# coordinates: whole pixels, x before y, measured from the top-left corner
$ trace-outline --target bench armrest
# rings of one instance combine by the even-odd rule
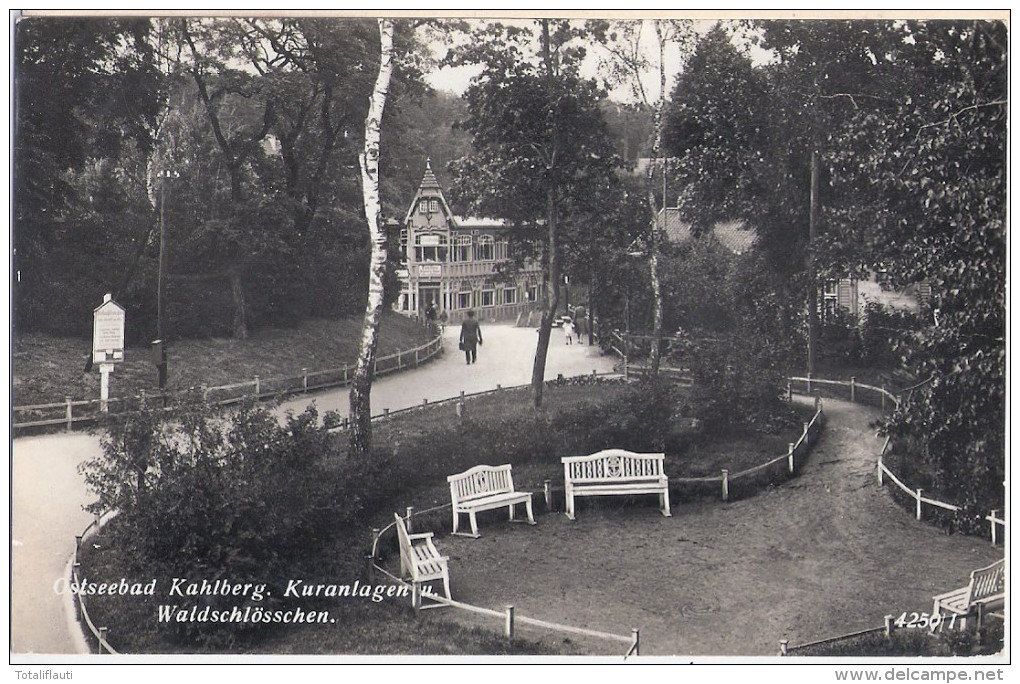
[[[427,539],[434,537],[434,532],[429,532],[425,533],[412,534],[408,535],[408,540]]]

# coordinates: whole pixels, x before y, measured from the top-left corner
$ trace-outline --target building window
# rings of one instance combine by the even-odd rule
[[[492,236],[486,235],[482,235],[478,240],[475,251],[475,261],[491,261],[495,259],[495,255],[494,244]]]
[[[527,302],[538,302],[538,285],[528,284],[526,292]]]
[[[506,239],[501,239],[496,242],[495,247],[495,260],[505,260],[509,258],[509,247]]]
[[[439,203],[438,199],[429,199],[429,213],[439,213]]]
[[[503,302],[506,304],[517,304],[517,290],[513,288],[507,288],[503,290]]]
[[[452,260],[456,262],[466,262],[471,260],[471,255],[472,239],[470,235],[458,235],[455,239]]]
[[[424,233],[415,235],[415,260],[418,262],[443,262],[447,261],[448,240],[445,235],[432,233]]]
[[[495,290],[483,290],[480,294],[480,306],[485,307],[490,307],[495,305]]]
[[[400,251],[402,255],[405,255],[407,246],[408,238],[408,228],[403,228],[400,232],[399,239]]]
[[[466,309],[471,308],[471,292],[459,292],[457,295],[457,309]]]
[[[419,212],[424,214],[429,212],[429,200],[425,199],[421,199],[419,203]]]

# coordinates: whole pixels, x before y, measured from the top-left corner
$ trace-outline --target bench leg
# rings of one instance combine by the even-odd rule
[[[459,515],[455,507],[452,514],[453,518],[452,525],[452,534],[458,534]]]
[[[476,514],[473,510],[469,512],[470,523],[472,532],[472,535],[475,539],[479,537],[477,525]]]
[[[514,513],[515,505],[514,503],[510,503],[508,507],[509,511],[509,519],[510,523],[515,521]]]
[[[534,525],[536,524],[533,513],[532,502],[530,497],[525,502],[526,506],[526,510],[529,524]]]
[[[565,500],[565,513],[567,517],[571,520],[575,520],[574,507],[574,500],[572,492],[567,492]]]
[[[665,517],[671,517],[670,505],[669,498],[669,492],[667,487],[660,496],[660,505],[662,513]]]

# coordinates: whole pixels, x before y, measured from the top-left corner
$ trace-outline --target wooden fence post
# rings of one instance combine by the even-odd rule
[[[408,534],[413,534],[414,527],[413,523],[414,507],[409,505],[406,509],[406,526]]]
[[[203,403],[208,401],[208,394],[209,390],[208,385],[204,384],[201,387]]]
[[[804,422],[803,427],[803,442],[806,448],[809,444],[809,424]]]
[[[254,395],[256,399],[259,399],[261,394],[260,379],[258,375],[255,375],[253,379],[254,387]]]
[[[76,544],[75,548],[76,548],[75,554],[76,552],[76,557],[77,559],[77,555],[80,551],[83,538],[82,535],[75,535]]]
[[[856,387],[856,377],[852,375],[850,382],[850,399],[851,403],[855,403]]]
[[[628,365],[626,353],[622,355],[623,368],[623,372],[625,380],[629,378]]]
[[[998,509],[992,509],[990,512],[991,536],[991,540],[993,545],[995,545],[997,540],[996,518],[996,514]]]
[[[383,417],[384,419],[388,419],[389,415],[389,408],[384,408],[383,411]]]
[[[145,408],[147,400],[146,393],[144,389],[139,389],[139,405],[141,409]]]
[[[632,649],[633,655],[637,656],[640,655],[640,630],[637,628],[632,628]]]
[[[891,637],[893,630],[893,625],[894,615],[885,615],[884,618],[884,625],[885,635],[888,639]]]
[[[727,469],[722,469],[722,498],[723,502],[728,501],[729,494],[728,471]]]
[[[788,448],[788,464],[789,472],[793,475],[795,468],[795,443],[789,443]]]
[[[104,651],[104,644],[106,644],[109,631],[108,627],[100,627],[98,639],[99,639],[99,646],[98,650],[101,655]]]
[[[366,572],[367,578],[369,583],[373,583],[375,579],[375,559],[371,553],[366,555],[367,564],[366,565]]]
[[[308,368],[302,368],[302,380],[303,392],[307,394],[308,388]]]
[[[428,400],[427,398],[423,398],[422,403],[422,408],[423,410],[427,408],[428,406]]]
[[[882,466],[881,457],[880,457],[877,463],[876,469],[877,471],[877,478],[879,486],[884,486],[883,477],[883,470]]]
[[[920,521],[922,518],[922,489],[918,487],[916,495],[916,519]]]
[[[807,375],[807,393],[810,394],[812,393],[812,373],[808,372]]]
[[[415,348],[414,359],[414,365],[416,368],[419,364],[419,352],[418,348]]]
[[[399,371],[402,367],[402,352],[398,349],[397,356],[397,368]]]
[[[819,395],[815,393],[814,398],[814,409],[816,413],[820,410],[821,406],[821,399]]]
[[[73,424],[72,411],[72,400],[70,396],[65,396],[66,408],[65,414],[66,422],[66,431],[71,433]]]
[[[792,381],[788,380],[787,385],[787,400],[791,402],[792,402]]]
[[[789,639],[781,639],[780,642],[780,650],[779,655],[780,657],[789,655],[788,654]]]
[[[552,500],[551,479],[545,479],[543,483],[544,487],[544,494],[547,513],[553,511],[552,504]],[[993,544],[994,542],[994,522],[993,524]],[[993,513],[994,516],[994,510]]]
[[[886,407],[886,385],[884,380],[881,385],[881,408],[884,410]]]
[[[505,626],[505,635],[507,638],[512,640],[514,637],[514,605],[510,604],[505,606],[506,617]]]
[[[348,366],[345,364],[343,368],[343,382],[345,385],[348,384]]]

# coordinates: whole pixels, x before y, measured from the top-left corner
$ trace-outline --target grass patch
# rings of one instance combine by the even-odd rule
[[[177,390],[203,385],[216,386],[251,380],[256,374],[262,379],[300,375],[304,367],[310,371],[341,367],[356,362],[362,331],[362,321],[358,319],[328,320],[305,320],[294,328],[255,330],[246,341],[220,338],[176,340],[168,348],[168,389]],[[14,344],[12,364],[13,403],[17,406],[59,402],[70,396],[74,400],[99,399],[100,379],[98,368],[85,372],[85,363],[91,349],[91,339],[59,338],[35,332],[18,336]],[[119,364],[111,378],[111,397],[135,396],[141,391],[158,392],[157,368],[151,363],[149,346],[134,346],[126,348],[124,362]],[[380,327],[378,356],[425,344],[428,340],[427,329],[410,319],[387,311]]]
[[[660,394],[648,386],[588,379],[548,383],[542,409],[534,409],[528,389],[500,391],[468,400],[460,417],[453,402],[403,412],[375,425],[373,458],[355,462],[346,458],[343,434],[325,442],[294,432],[295,453],[281,451],[289,474],[296,468],[316,468],[274,481],[264,498],[260,477],[239,491],[232,478],[223,479],[229,497],[189,476],[195,487],[177,485],[172,496],[150,494],[134,520],[122,514],[84,547],[82,572],[93,582],[157,582],[156,596],[88,596],[93,621],[110,628],[110,642],[125,653],[422,654],[438,655],[577,654],[582,647],[568,639],[508,642],[501,637],[499,620],[486,621],[480,630],[456,625],[438,609],[416,618],[405,596],[376,603],[364,598],[283,597],[288,580],[345,585],[368,582],[366,559],[371,541],[370,529],[392,523],[392,513],[414,505],[418,511],[450,502],[446,476],[478,464],[513,463],[516,488],[539,492],[545,478],[563,484],[560,457],[616,447],[637,451],[666,450],[669,476],[684,476],[699,469],[714,473],[725,467],[733,471],[777,457],[800,430],[769,436],[751,432],[716,435],[695,429],[675,408],[686,401],[683,388]],[[289,610],[328,610],[329,624],[224,626],[158,621],[159,606],[176,603],[185,608]],[[267,582],[271,596],[259,602],[231,596],[167,597],[174,578],[186,576],[196,581]],[[221,544],[214,549],[217,564],[185,556],[188,544],[140,544],[137,533],[148,523],[177,536],[186,525],[193,543],[208,544],[209,535],[194,536],[207,524]],[[416,528],[442,534],[451,527],[448,509],[416,519]],[[290,528],[307,531],[306,540],[296,547],[288,534],[267,549],[268,534]],[[215,507],[237,500],[266,523]],[[387,567],[397,569],[391,538],[380,548]],[[239,539],[215,525],[236,525],[251,540]],[[218,467],[242,470],[255,465],[228,461]],[[166,515],[183,516],[178,526],[163,525]],[[187,468],[188,458],[176,458],[174,467]],[[537,513],[545,510],[540,493],[535,498]],[[666,395],[674,405],[659,405]],[[658,424],[660,415],[676,417]]]
[[[989,619],[979,634],[975,631],[956,630],[933,633],[926,629],[895,630],[889,638],[883,633],[874,633],[848,639],[798,649],[790,655],[797,656],[824,657],[944,657],[1002,654],[1004,647],[1004,632],[1002,620]]]

